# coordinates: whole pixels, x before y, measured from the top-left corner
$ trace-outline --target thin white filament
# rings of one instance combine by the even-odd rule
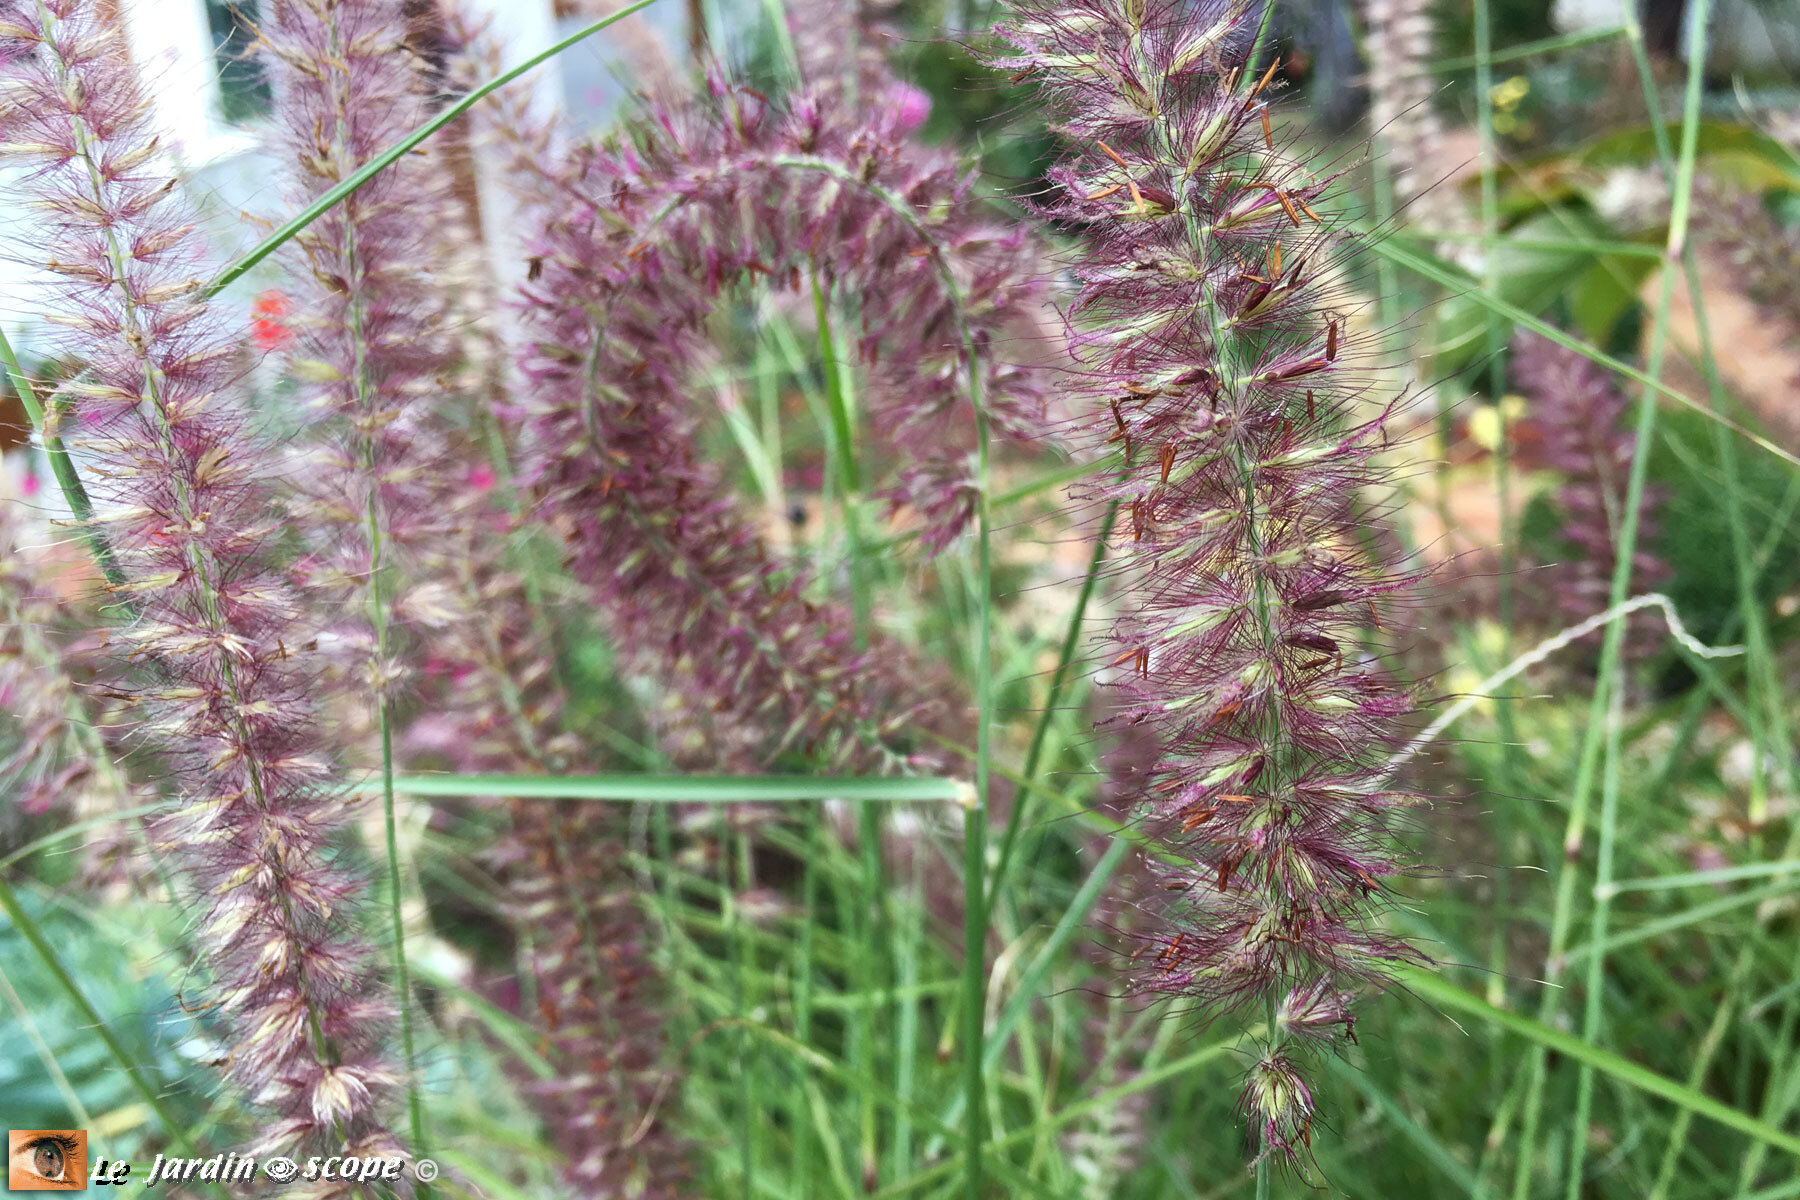
[[[1423,748],[1437,739],[1457,720],[1489,697],[1491,690],[1505,684],[1590,633],[1641,609],[1652,607],[1660,609],[1672,638],[1693,655],[1707,659],[1736,656],[1746,652],[1743,646],[1708,647],[1688,633],[1670,599],[1662,593],[1646,593],[1629,599],[1569,627],[1539,644],[1478,684],[1476,688],[1449,706],[1423,731],[1403,747],[1384,767],[1379,781],[1385,783]]]

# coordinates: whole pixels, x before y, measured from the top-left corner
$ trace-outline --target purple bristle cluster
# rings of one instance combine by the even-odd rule
[[[1316,175],[1277,138],[1269,109],[1275,65],[1248,59],[1256,24],[1244,4],[1015,0],[1002,34],[1017,51],[996,64],[1035,85],[1070,147],[1035,204],[1044,217],[1077,232],[1079,293],[1069,312],[1077,401],[1089,409],[1107,469],[1085,497],[1118,510],[1114,550],[1117,616],[1107,634],[1104,664],[1118,675],[1113,725],[1155,740],[1154,763],[1137,772],[1136,812],[1162,852],[1161,902],[1143,923],[1127,984],[1138,993],[1191,999],[1209,1016],[1246,1011],[1267,1022],[1243,1099],[1264,1156],[1303,1157],[1314,1106],[1302,1065],[1307,1045],[1350,1033],[1349,994],[1421,955],[1380,925],[1387,880],[1409,868],[1396,823],[1416,799],[1386,787],[1380,772],[1415,701],[1389,670],[1383,646],[1416,575],[1379,559],[1368,546],[1369,496],[1388,482],[1381,460],[1393,407],[1370,397],[1377,384],[1338,277],[1352,237],[1322,214],[1336,178]]]

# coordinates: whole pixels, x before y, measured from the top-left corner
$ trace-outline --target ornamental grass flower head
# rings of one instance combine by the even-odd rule
[[[0,164],[25,168],[41,223],[42,263],[54,278],[45,302],[63,333],[55,350],[84,369],[60,386],[61,434],[88,462],[99,532],[111,543],[115,607],[132,618],[114,634],[114,649],[143,670],[128,694],[136,733],[156,748],[167,785],[186,805],[158,826],[158,840],[183,868],[209,982],[207,1002],[225,1046],[225,1077],[266,1115],[257,1153],[393,1146],[381,1119],[382,1100],[397,1080],[383,1053],[390,1006],[350,923],[364,884],[331,847],[348,814],[332,778],[339,747],[317,719],[312,635],[275,557],[271,456],[253,435],[236,387],[247,332],[226,324],[206,303],[198,218],[167,173],[117,25],[91,0],[29,0],[0,17],[0,39],[15,49],[0,70]]]
[[[312,546],[295,575],[321,607],[336,614],[342,644],[361,654],[353,669],[363,693],[391,698],[411,672],[391,627],[411,623],[439,627],[458,618],[434,593],[418,591],[420,560],[439,553],[452,533],[450,494],[457,486],[445,455],[446,385],[459,349],[446,332],[450,215],[448,176],[438,153],[406,155],[331,208],[285,245],[289,288],[261,295],[253,307],[258,344],[282,351],[307,422],[291,476],[297,488],[289,510]],[[408,20],[400,0],[283,0],[259,36],[276,97],[270,136],[274,157],[286,164],[287,206],[302,211],[428,118],[429,83],[423,62],[407,47]]]
[[[929,548],[948,543],[973,514],[973,396],[999,431],[1029,438],[1042,434],[1038,376],[1007,364],[1003,349],[1012,325],[1040,295],[1034,243],[1021,231],[984,221],[969,196],[969,177],[949,159],[910,148],[886,116],[863,121],[835,86],[804,90],[785,108],[715,75],[704,100],[680,109],[653,108],[611,144],[577,150],[534,256],[536,278],[525,285],[526,475],[635,671],[682,680],[680,697],[717,747],[739,745],[750,763],[802,748],[840,765],[898,769],[936,756],[907,732],[937,705],[915,691],[899,650],[878,638],[862,649],[847,605],[813,603],[805,570],[774,559],[717,467],[700,456],[695,436],[704,417],[694,365],[707,360],[707,323],[736,287],[754,284],[801,294],[844,288],[859,297],[862,326],[854,345],[869,374],[869,423],[900,470],[889,498],[918,515]]]
[[[1153,765],[1137,771],[1136,810],[1166,864],[1126,982],[1135,993],[1187,998],[1211,1016],[1246,1012],[1269,1018],[1243,1100],[1263,1155],[1302,1159],[1313,1106],[1305,1076],[1308,1047],[1348,1033],[1350,996],[1421,954],[1381,928],[1388,879],[1410,868],[1397,825],[1416,798],[1387,788],[1380,773],[1414,704],[1383,646],[1416,581],[1413,571],[1379,561],[1366,541],[1394,404],[1380,397],[1336,267],[1354,238],[1328,214],[1336,175],[1319,175],[1277,135],[1270,111],[1277,65],[1249,56],[1258,31],[1249,5],[1158,0],[1013,0],[1001,34],[1014,49],[995,64],[1034,84],[1068,146],[1035,207],[1080,238],[1068,344],[1079,369],[1070,389],[1093,416],[1092,447],[1107,468],[1083,497],[1119,512],[1113,559],[1116,614],[1101,661],[1120,673],[1111,725],[1154,738]]]
[[[1608,608],[1636,438],[1627,421],[1629,402],[1611,372],[1587,357],[1534,333],[1522,332],[1514,341],[1510,358],[1510,377],[1529,403],[1528,419],[1544,464],[1563,477],[1553,497],[1562,520],[1556,533],[1574,552],[1570,561],[1548,567],[1545,580],[1560,612],[1570,619],[1584,618]],[[1651,485],[1643,491],[1637,542],[1630,569],[1629,592],[1634,594],[1660,583],[1669,573],[1667,565],[1646,548],[1656,536],[1655,512],[1662,499],[1661,490]],[[1655,614],[1641,614],[1646,620],[1632,622],[1628,647],[1640,650],[1660,642],[1663,625]]]

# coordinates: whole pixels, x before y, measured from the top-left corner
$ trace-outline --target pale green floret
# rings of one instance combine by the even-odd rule
[[[1223,456],[1223,452],[1215,451],[1204,456],[1193,459],[1172,469],[1170,475],[1169,484],[1180,484],[1210,466]],[[1208,524],[1223,519],[1226,514],[1216,513],[1207,513],[1205,519]],[[1191,526],[1200,522],[1190,522]]]
[[[1058,54],[1034,56],[1034,64],[1046,69],[1094,74],[1109,79],[1111,75],[1103,65],[1099,55],[1091,54]]]
[[[1267,199],[1244,208],[1228,212],[1210,225],[1201,228],[1196,232],[1201,236],[1207,236],[1218,232],[1231,230],[1240,226],[1264,220],[1279,214],[1286,221],[1285,211],[1273,194],[1266,189],[1258,189]]]
[[[1216,62],[1220,59],[1219,48],[1238,22],[1240,13],[1230,12],[1207,30],[1191,32],[1185,35],[1170,64],[1170,73],[1181,73],[1205,55]]]
[[[1219,785],[1248,768],[1256,755],[1246,755],[1233,760],[1216,768],[1201,778],[1198,782],[1204,787],[1211,787]]]
[[[1202,163],[1213,157],[1221,147],[1229,126],[1227,115],[1222,111],[1210,119],[1206,125],[1198,132],[1190,148],[1186,166],[1188,175],[1197,173]]]
[[[1240,602],[1211,609],[1171,629],[1168,636],[1172,638],[1188,637],[1209,631],[1235,614],[1246,609],[1246,605]]]
[[[1110,20],[1095,14],[1071,14],[1053,23],[1045,21],[1020,21],[1017,27],[1019,34],[1052,41],[1068,34],[1077,34],[1099,30],[1113,24]]]
[[[1283,855],[1290,878],[1306,889],[1317,889],[1321,881],[1309,860],[1304,854],[1289,854]]]
[[[1330,455],[1337,449],[1332,444],[1315,444],[1296,448],[1285,454],[1259,461],[1258,467],[1285,467],[1294,466],[1317,460]]]
[[[1123,326],[1111,333],[1110,340],[1117,342],[1124,342],[1155,334],[1181,318],[1183,314],[1178,311],[1174,313],[1152,309],[1140,313],[1127,321]]]

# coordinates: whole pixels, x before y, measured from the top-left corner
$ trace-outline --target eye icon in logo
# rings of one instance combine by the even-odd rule
[[[292,1181],[298,1176],[300,1168],[294,1160],[283,1157],[273,1157],[262,1162],[262,1169],[267,1178],[278,1184],[286,1184]]]
[[[87,1190],[87,1135],[85,1130],[11,1130],[8,1134],[8,1189],[12,1191],[55,1190]]]

